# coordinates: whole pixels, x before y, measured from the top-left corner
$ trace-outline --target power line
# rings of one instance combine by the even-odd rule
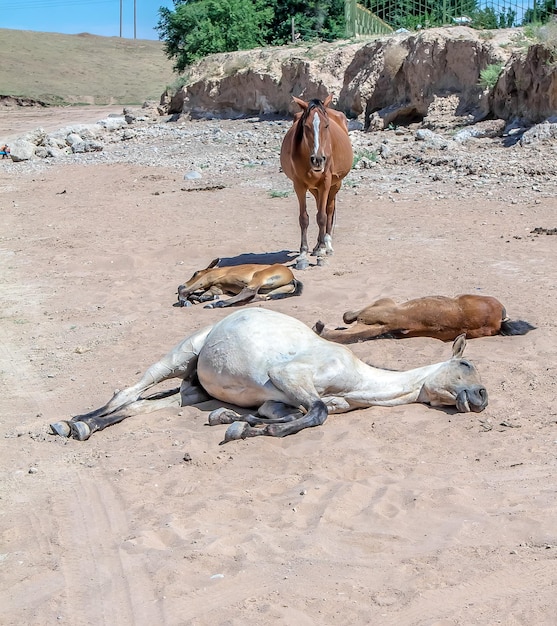
[[[3,4],[4,0],[0,0],[0,19],[8,11],[12,12],[23,11],[27,13],[30,11],[39,11],[43,9],[65,8],[77,10],[87,6],[102,5],[113,5],[115,9],[119,11],[120,31],[120,37],[122,37],[123,21],[123,5],[126,0],[24,0],[14,1]],[[137,39],[137,0],[127,0],[133,2],[133,38]],[[0,21],[0,29],[2,25]]]
[[[16,10],[27,11],[30,9],[36,9],[62,7],[66,7],[77,8],[89,5],[110,4],[116,5],[120,0],[74,0],[70,1],[66,0],[28,0],[26,2],[22,1],[11,3],[0,3],[0,12],[6,9],[15,11]]]

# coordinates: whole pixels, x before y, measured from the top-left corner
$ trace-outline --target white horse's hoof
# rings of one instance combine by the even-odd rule
[[[318,256],[317,259],[317,266],[319,266],[321,267],[326,265],[327,263],[327,258],[323,256]]]
[[[249,430],[249,426],[246,422],[235,421],[226,429],[224,440],[219,444],[222,445],[230,441],[242,439],[246,439],[245,432],[248,428]]]
[[[86,423],[79,421],[74,422],[68,422],[71,430],[72,437],[80,441],[85,441],[90,437],[91,433],[90,427]]]
[[[321,321],[320,320],[316,322],[312,329],[317,335],[321,335],[325,327],[325,324]]]
[[[237,421],[239,417],[239,414],[227,408],[222,407],[214,410],[208,415],[208,423],[210,426],[226,424],[231,424]]]
[[[67,438],[71,435],[71,430],[68,421],[61,421],[49,425],[51,429],[53,434],[63,437]]]
[[[296,260],[295,269],[298,270],[305,270],[309,267],[309,263],[308,259],[304,257],[305,258],[300,258]]]

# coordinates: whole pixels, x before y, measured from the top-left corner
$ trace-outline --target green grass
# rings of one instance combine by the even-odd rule
[[[274,190],[270,190],[268,193],[271,198],[285,198],[287,197],[292,193],[288,191]]]
[[[364,157],[372,162],[377,162],[377,152],[364,149],[355,153],[354,155],[352,167],[354,168]]]
[[[502,68],[502,64],[492,64],[487,66],[487,67],[480,71],[480,75],[479,84],[485,89],[492,89],[496,84],[499,77],[501,73]]]
[[[172,62],[165,58],[162,41],[134,40],[115,37],[103,37],[86,34],[71,35],[0,29],[0,95],[26,97],[57,105],[64,104],[104,105],[109,104],[139,104],[147,100],[158,100],[168,84],[172,83],[175,78],[172,69]]]

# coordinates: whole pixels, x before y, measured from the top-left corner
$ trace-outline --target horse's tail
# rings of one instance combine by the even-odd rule
[[[521,320],[517,320],[513,321],[508,318],[504,318],[501,324],[500,334],[504,336],[513,336],[524,335],[530,331],[537,328],[528,322]]]
[[[298,296],[302,294],[303,290],[303,284],[302,282],[297,280],[298,279],[294,279],[293,282],[294,288],[294,292],[290,295],[297,296]]]

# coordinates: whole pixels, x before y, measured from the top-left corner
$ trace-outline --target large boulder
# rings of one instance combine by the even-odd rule
[[[17,162],[26,161],[32,159],[35,154],[36,145],[32,142],[25,139],[17,139],[11,143],[10,148],[10,154],[12,161]]]

